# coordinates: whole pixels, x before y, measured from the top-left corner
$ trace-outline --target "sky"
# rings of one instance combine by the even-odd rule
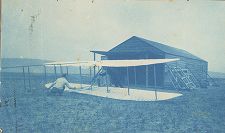
[[[2,43],[1,56],[5,58],[27,58],[44,59],[60,61],[89,60],[93,60],[93,55],[88,51],[93,50],[102,50],[107,51],[129,38],[135,36],[162,43],[174,47],[186,50],[195,55],[209,62],[209,71],[225,72],[225,2],[221,1],[193,0],[188,1],[182,0],[92,0],[7,0],[3,0],[2,5]]]

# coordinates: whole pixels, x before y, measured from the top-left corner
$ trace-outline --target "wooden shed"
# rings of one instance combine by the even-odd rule
[[[134,86],[144,87],[148,88],[156,84],[157,87],[162,88],[167,88],[188,89],[192,89],[198,87],[204,87],[207,80],[208,65],[207,61],[204,60],[186,51],[156,42],[144,39],[139,37],[133,36],[110,50],[106,52],[102,51],[90,51],[96,54],[102,55],[102,59],[115,60],[140,59],[155,59],[174,58],[178,58],[181,60],[164,64],[160,64],[154,65],[145,66],[141,66],[129,68],[129,83]],[[127,72],[125,68],[110,68],[109,73],[112,79],[117,79],[121,84],[126,85],[127,82],[126,73]],[[154,76],[154,70],[157,73]]]

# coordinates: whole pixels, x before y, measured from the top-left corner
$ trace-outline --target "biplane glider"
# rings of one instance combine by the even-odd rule
[[[152,90],[145,90],[130,88],[129,81],[129,67],[142,66],[150,65],[154,65],[154,80],[156,80],[155,75],[155,64],[158,64],[171,62],[179,60],[180,59],[140,59],[138,60],[110,60],[90,61],[86,61],[64,62],[57,62],[45,63],[46,68],[47,67],[54,67],[58,66],[62,67],[66,66],[66,67],[70,66],[71,67],[79,67],[80,69],[80,76],[82,75],[81,72],[81,67],[96,67],[101,68],[94,76],[91,81],[90,84],[82,84],[82,82],[78,83],[70,83],[71,85],[78,89],[70,89],[66,88],[65,91],[70,92],[74,92],[102,97],[121,100],[143,101],[149,101],[166,100],[174,98],[183,95],[179,93],[164,92],[162,91],[157,91],[156,87]],[[117,67],[122,67],[126,68],[127,72],[127,84],[126,88],[110,86],[110,76],[108,73],[108,68],[114,68]],[[102,71],[104,71],[106,76],[105,80],[106,82],[105,86],[101,86],[95,85],[96,81],[100,75]],[[52,85],[52,83],[49,83],[45,84],[46,89],[47,88]]]

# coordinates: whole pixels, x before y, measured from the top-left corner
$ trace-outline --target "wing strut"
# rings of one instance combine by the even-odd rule
[[[127,78],[128,90],[128,95],[130,95],[129,88],[130,90],[129,85],[129,67],[127,67]]]
[[[156,81],[156,72],[155,67],[156,65],[154,63],[154,81],[155,93],[155,100],[159,99],[157,98],[157,94]]]
[[[109,89],[108,78],[108,67],[106,67],[106,81],[107,89],[107,93],[109,93]]]

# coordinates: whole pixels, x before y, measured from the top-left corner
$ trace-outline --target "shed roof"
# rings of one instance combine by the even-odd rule
[[[107,52],[105,51],[97,51],[93,50],[89,52],[96,53],[102,55],[107,55]]]
[[[126,42],[129,40],[138,40],[139,44],[140,42],[143,43],[145,46],[146,44],[150,47],[152,47],[156,48],[156,49],[168,54],[177,55],[175,56],[180,56],[188,58],[200,60],[204,61],[204,60],[184,50],[176,48],[166,45],[156,42],[145,39],[140,37],[134,36],[125,41],[108,51],[108,53],[119,52],[120,50],[120,46],[123,45],[127,45],[125,44],[129,45],[130,44]],[[145,50],[147,49],[142,49]]]

